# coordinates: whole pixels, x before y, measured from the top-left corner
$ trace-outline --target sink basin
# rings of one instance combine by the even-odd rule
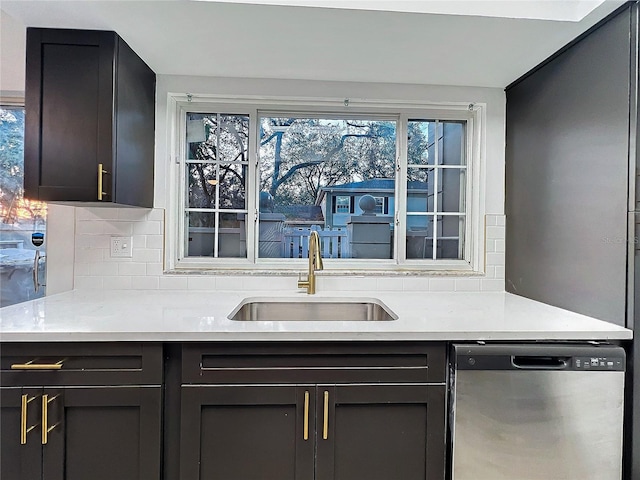
[[[399,318],[379,300],[370,298],[329,298],[325,297],[309,298],[266,298],[248,298],[242,301],[231,313],[227,318],[237,321],[390,321]]]

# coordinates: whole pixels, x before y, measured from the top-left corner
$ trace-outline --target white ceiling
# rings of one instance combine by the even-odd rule
[[[608,0],[598,6],[598,1],[477,0],[473,2],[453,0],[423,3],[440,4],[440,10],[453,11],[455,14],[412,13],[343,8],[317,8],[213,1],[165,0],[157,1],[92,0],[1,0],[0,90],[22,90],[24,64],[24,26],[116,30],[158,74],[248,77],[505,87],[625,2],[623,0]],[[565,21],[498,17],[496,11],[517,17],[517,12],[531,11],[535,5],[537,14],[528,16],[565,18]],[[462,4],[476,5],[469,15],[460,15]],[[521,3],[530,10],[514,9],[514,4]],[[481,11],[478,10],[481,4],[489,8]],[[593,9],[581,20],[578,18]]]

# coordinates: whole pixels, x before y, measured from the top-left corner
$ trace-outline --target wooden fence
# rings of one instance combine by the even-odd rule
[[[308,258],[309,240],[311,230],[317,231],[320,239],[321,253],[323,258],[350,258],[350,244],[346,228],[324,229],[317,227],[286,227],[283,232],[282,249],[282,254],[283,258]]]

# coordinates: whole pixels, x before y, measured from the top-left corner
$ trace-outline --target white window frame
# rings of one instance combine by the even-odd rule
[[[275,259],[257,258],[258,242],[257,230],[258,208],[257,182],[259,139],[258,117],[266,112],[270,115],[297,112],[310,115],[333,116],[369,115],[377,117],[394,117],[397,122],[397,145],[395,225],[394,259],[325,259],[325,269],[329,271],[369,274],[451,271],[461,273],[483,273],[485,266],[484,212],[484,179],[486,131],[486,103],[457,103],[393,102],[348,99],[259,97],[255,96],[224,96],[169,93],[168,98],[168,140],[170,156],[168,178],[171,189],[168,193],[166,220],[166,234],[165,264],[168,271],[228,271],[252,273],[297,272],[306,267],[307,259]],[[184,216],[185,180],[186,118],[186,112],[249,115],[250,121],[249,162],[246,200],[247,210],[247,258],[185,257],[184,252]],[[466,121],[466,154],[465,229],[463,259],[405,259],[407,214],[406,208],[407,180],[407,121],[415,119],[435,119],[445,121]]]

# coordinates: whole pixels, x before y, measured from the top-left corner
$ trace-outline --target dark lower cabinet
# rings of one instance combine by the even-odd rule
[[[40,405],[34,401],[41,394],[41,389],[15,387],[17,388],[0,388],[0,478],[15,480],[37,480],[42,478],[42,448],[40,440],[37,436],[39,432]],[[23,405],[23,398],[26,394],[25,402]],[[26,399],[30,400],[26,404]]]
[[[0,478],[10,480],[160,480],[162,464],[162,346],[147,344],[2,344],[0,362]]]
[[[316,480],[414,480],[443,479],[445,475],[445,464],[444,419],[446,418],[445,387],[437,385],[321,385],[317,387],[319,403],[316,416],[322,420],[317,436],[317,468]]]
[[[181,357],[180,420],[179,480],[444,480],[446,452],[446,352],[443,344],[400,343],[338,344],[321,343],[295,344],[203,344],[184,344]],[[177,480],[175,473],[166,480]]]
[[[225,386],[203,385],[182,386],[181,480],[268,480],[441,480],[445,478],[445,385],[394,385],[357,385]]]
[[[143,480],[160,478],[161,425],[160,418],[162,396],[160,387],[90,387],[86,388],[3,388],[0,394],[1,428],[0,461],[1,477],[13,480],[45,479],[50,480]]]
[[[181,469],[180,479],[262,480],[267,479],[290,480],[313,479],[314,469],[313,407],[311,395],[312,387],[290,386],[202,386],[183,386],[182,393]],[[305,431],[305,417],[308,423]],[[305,391],[307,400],[305,409]]]
[[[160,478],[161,400],[161,387],[106,387],[102,388],[74,388],[51,390],[45,389],[43,395],[48,395],[49,409],[47,428],[52,429],[43,448],[43,472],[47,480],[140,480]]]

